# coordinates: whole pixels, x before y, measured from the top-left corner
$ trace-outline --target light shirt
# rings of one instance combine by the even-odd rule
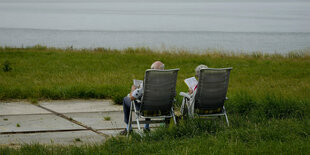
[[[139,89],[135,89],[132,93],[132,96],[136,99],[140,99],[142,97],[143,89],[144,88],[137,88]]]

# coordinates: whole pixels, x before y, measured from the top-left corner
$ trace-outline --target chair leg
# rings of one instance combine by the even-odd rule
[[[139,114],[137,114],[136,106],[135,105],[133,100],[132,104],[133,104],[136,116],[136,120],[139,132],[141,130],[140,125],[139,118]]]
[[[139,132],[141,130],[140,125],[139,119],[137,115],[136,116],[136,120]]]
[[[187,104],[188,109],[189,117],[193,118],[194,116],[194,101],[193,103],[190,99],[189,101],[188,99]]]
[[[229,127],[229,121],[226,113],[225,111],[225,116],[228,127]]]
[[[173,118],[175,125],[177,124],[176,118],[174,112],[173,107],[171,107],[171,110]]]
[[[181,110],[180,110],[182,117],[184,115],[185,101],[185,97],[183,97],[181,108]]]
[[[228,127],[229,127],[229,122],[226,111],[225,107],[223,106],[224,113]]]

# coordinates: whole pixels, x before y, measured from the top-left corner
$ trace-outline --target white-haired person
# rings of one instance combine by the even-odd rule
[[[131,91],[125,98],[124,96],[123,103],[124,121],[126,124],[126,128],[122,131],[120,133],[121,135],[125,135],[132,130],[131,126],[128,125],[130,111],[131,101],[133,101],[137,99],[141,99],[143,92],[143,87],[139,88],[136,88],[134,84],[133,86],[132,84]],[[164,69],[164,65],[163,63],[159,61],[156,61],[151,65],[151,69],[157,69],[162,70]],[[146,131],[150,131],[149,124],[145,124],[144,126],[144,130]],[[136,106],[139,110],[140,107],[140,104],[136,104]],[[150,119],[145,119],[148,120]]]
[[[202,69],[207,69],[208,67],[208,66],[201,64],[202,65],[198,65],[195,69],[195,76],[198,80],[199,77],[200,71]],[[189,89],[189,94],[192,94],[197,88],[197,84],[194,89],[194,90],[190,88]]]

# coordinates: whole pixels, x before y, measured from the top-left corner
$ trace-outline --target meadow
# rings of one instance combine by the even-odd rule
[[[146,153],[171,154],[259,154],[263,153],[274,154],[310,154],[310,121],[309,117],[310,105],[310,51],[291,52],[287,54],[242,53],[224,52],[213,50],[198,54],[191,54],[186,51],[156,51],[145,48],[129,48],[122,50],[117,50],[100,48],[96,49],[81,49],[77,50],[69,48],[65,49],[49,48],[42,46],[20,48],[0,47],[0,100],[26,99],[32,101],[51,99],[99,98],[112,99],[119,105],[124,97],[130,90],[132,79],[143,79],[145,70],[149,68],[152,63],[157,60],[165,62],[165,69],[180,68],[177,84],[177,93],[188,90],[183,80],[194,75],[194,68],[201,63],[213,68],[232,67],[228,92],[229,99],[225,104],[231,124],[230,128],[219,121],[214,120],[202,121],[198,119],[181,121],[178,126],[171,125],[167,128],[163,127],[142,137],[134,134],[128,138],[122,137],[113,138],[102,144],[78,146],[63,146],[25,145],[17,149],[6,147],[0,147],[0,154],[89,154],[93,153],[138,154]],[[181,97],[177,95],[176,110],[180,106]]]

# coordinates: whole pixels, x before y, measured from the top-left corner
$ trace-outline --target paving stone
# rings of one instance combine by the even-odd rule
[[[0,132],[10,132],[31,131],[50,130],[54,130],[75,129],[84,129],[84,128],[69,121],[58,116],[51,114],[39,114],[35,115],[18,115],[0,116]]]
[[[34,114],[42,114],[51,113],[43,109],[31,104],[24,101],[19,101],[21,102],[0,102],[0,115],[17,115]]]
[[[102,129],[119,128],[123,128],[125,127],[125,123],[123,121],[123,112],[120,111],[116,112],[101,112],[83,113],[71,113],[63,114],[71,118],[78,121],[85,125],[89,126],[95,129]],[[105,120],[105,117],[109,117],[111,119],[109,120]]]
[[[40,105],[46,108],[50,109],[59,113],[63,113],[82,112],[93,112],[112,111],[122,111],[122,107],[123,106],[114,104],[112,100],[66,100],[61,100],[57,101],[44,101],[40,102]]]

